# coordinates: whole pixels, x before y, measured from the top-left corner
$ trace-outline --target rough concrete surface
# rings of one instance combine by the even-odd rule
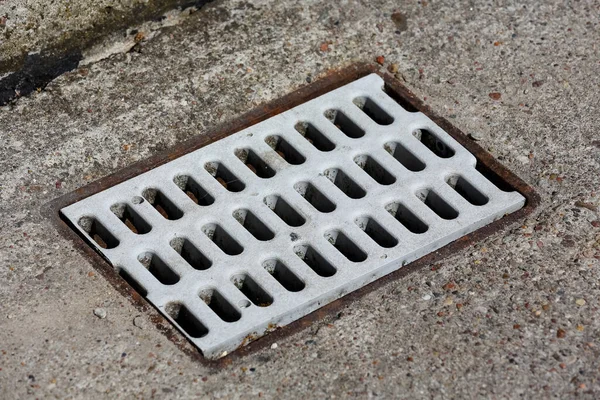
[[[74,52],[78,53],[104,36],[147,19],[158,18],[167,11],[176,7],[184,7],[204,3],[202,0],[99,0],[95,1],[75,0],[54,0],[50,1],[28,0],[2,0],[0,4],[0,74],[17,70],[24,65],[28,54],[42,53],[47,56],[61,57]]]
[[[142,1],[132,0],[89,2],[77,0],[28,1],[14,0],[5,6],[0,0],[0,107],[15,99],[44,89],[48,83],[57,77],[78,67],[93,63],[119,52],[126,52],[146,41],[152,39],[159,28],[177,24],[210,0],[174,0],[162,1],[146,0]]]
[[[1,108],[0,220],[0,398],[153,398],[252,398],[384,397],[389,398],[598,398],[600,394],[600,321],[597,317],[600,297],[600,233],[599,36],[600,4],[595,1],[501,2],[333,1],[215,1],[177,27],[167,28],[133,52],[115,56],[61,76],[42,91]],[[376,290],[342,310],[338,317],[325,320],[221,369],[207,368],[183,353],[96,272],[88,260],[39,213],[44,203],[225,121],[303,85],[328,69],[356,61],[370,61],[385,55],[384,69],[395,63],[407,86],[480,143],[539,192],[543,202],[532,217],[430,267]],[[106,318],[98,318],[96,309],[104,309]]]

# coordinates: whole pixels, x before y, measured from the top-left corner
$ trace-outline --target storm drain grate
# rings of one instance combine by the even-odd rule
[[[277,327],[289,324],[322,306],[377,279],[453,241],[523,207],[526,199],[519,193],[494,184],[478,171],[476,158],[422,112],[408,112],[383,91],[384,82],[377,74],[371,74],[241,131],[61,209],[62,213],[116,269],[124,278],[173,322],[209,358],[218,358]]]

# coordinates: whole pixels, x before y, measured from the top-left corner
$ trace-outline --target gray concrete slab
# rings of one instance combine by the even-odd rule
[[[398,2],[279,2],[216,1],[177,26],[163,29],[136,52],[117,55],[61,76],[45,89],[1,109],[0,220],[0,393],[3,398],[203,397],[232,398],[260,396],[268,398],[350,397],[427,398],[599,397],[599,322],[598,317],[600,250],[600,173],[598,28],[600,10],[595,2],[458,3]],[[49,200],[146,157],[301,86],[330,68],[385,55],[384,68],[396,63],[407,85],[443,116],[474,137],[496,157],[537,189],[543,203],[531,218],[437,264],[373,292],[328,319],[219,370],[205,368],[180,351],[93,269],[89,262],[40,215],[40,207]]]
[[[81,52],[104,37],[122,30],[121,36],[129,34],[124,29],[150,19],[162,19],[163,14],[173,9],[190,7],[202,4],[204,1],[184,0],[169,0],[165,1],[145,0],[103,0],[90,2],[82,0],[58,0],[48,1],[14,0],[0,2],[0,77],[6,73],[17,71],[28,64],[28,56],[42,54],[46,58],[54,59]]]

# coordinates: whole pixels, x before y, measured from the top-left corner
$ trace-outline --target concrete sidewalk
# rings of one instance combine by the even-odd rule
[[[600,394],[600,321],[597,317],[600,303],[600,76],[600,6],[594,1],[508,4],[441,1],[400,3],[390,0],[329,2],[225,1],[217,0],[172,27],[164,27],[134,49],[65,73],[45,89],[0,108],[0,329],[0,398],[210,397],[219,398],[312,398],[335,397],[434,398],[598,398]],[[312,81],[328,70],[359,61],[372,61],[384,55],[383,69],[398,69],[398,77],[438,113],[469,134],[540,193],[543,203],[531,218],[441,262],[374,291],[332,317],[220,369],[207,368],[184,353],[149,322],[155,310],[143,315],[96,272],[87,259],[39,213],[44,203],[229,120]],[[107,318],[94,316],[95,308],[104,308]]]
[[[128,27],[153,19],[162,19],[164,13],[176,8],[198,7],[207,2],[202,0],[169,0],[165,1],[147,0],[106,0],[91,2],[79,0],[30,1],[28,0],[0,1],[0,73],[0,77],[5,73],[17,71],[27,63],[27,58],[33,55],[41,55],[53,59],[57,59],[76,53],[80,53],[90,46],[99,42],[102,38],[120,31],[123,35]]]

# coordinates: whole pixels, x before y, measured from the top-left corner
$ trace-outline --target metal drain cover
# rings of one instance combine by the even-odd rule
[[[524,206],[525,199],[519,192],[502,190],[476,170],[476,158],[422,112],[409,112],[386,94],[382,78],[373,73],[241,131],[61,209],[62,213],[126,280],[173,322],[210,359],[218,358],[277,327],[287,325],[322,306]]]

